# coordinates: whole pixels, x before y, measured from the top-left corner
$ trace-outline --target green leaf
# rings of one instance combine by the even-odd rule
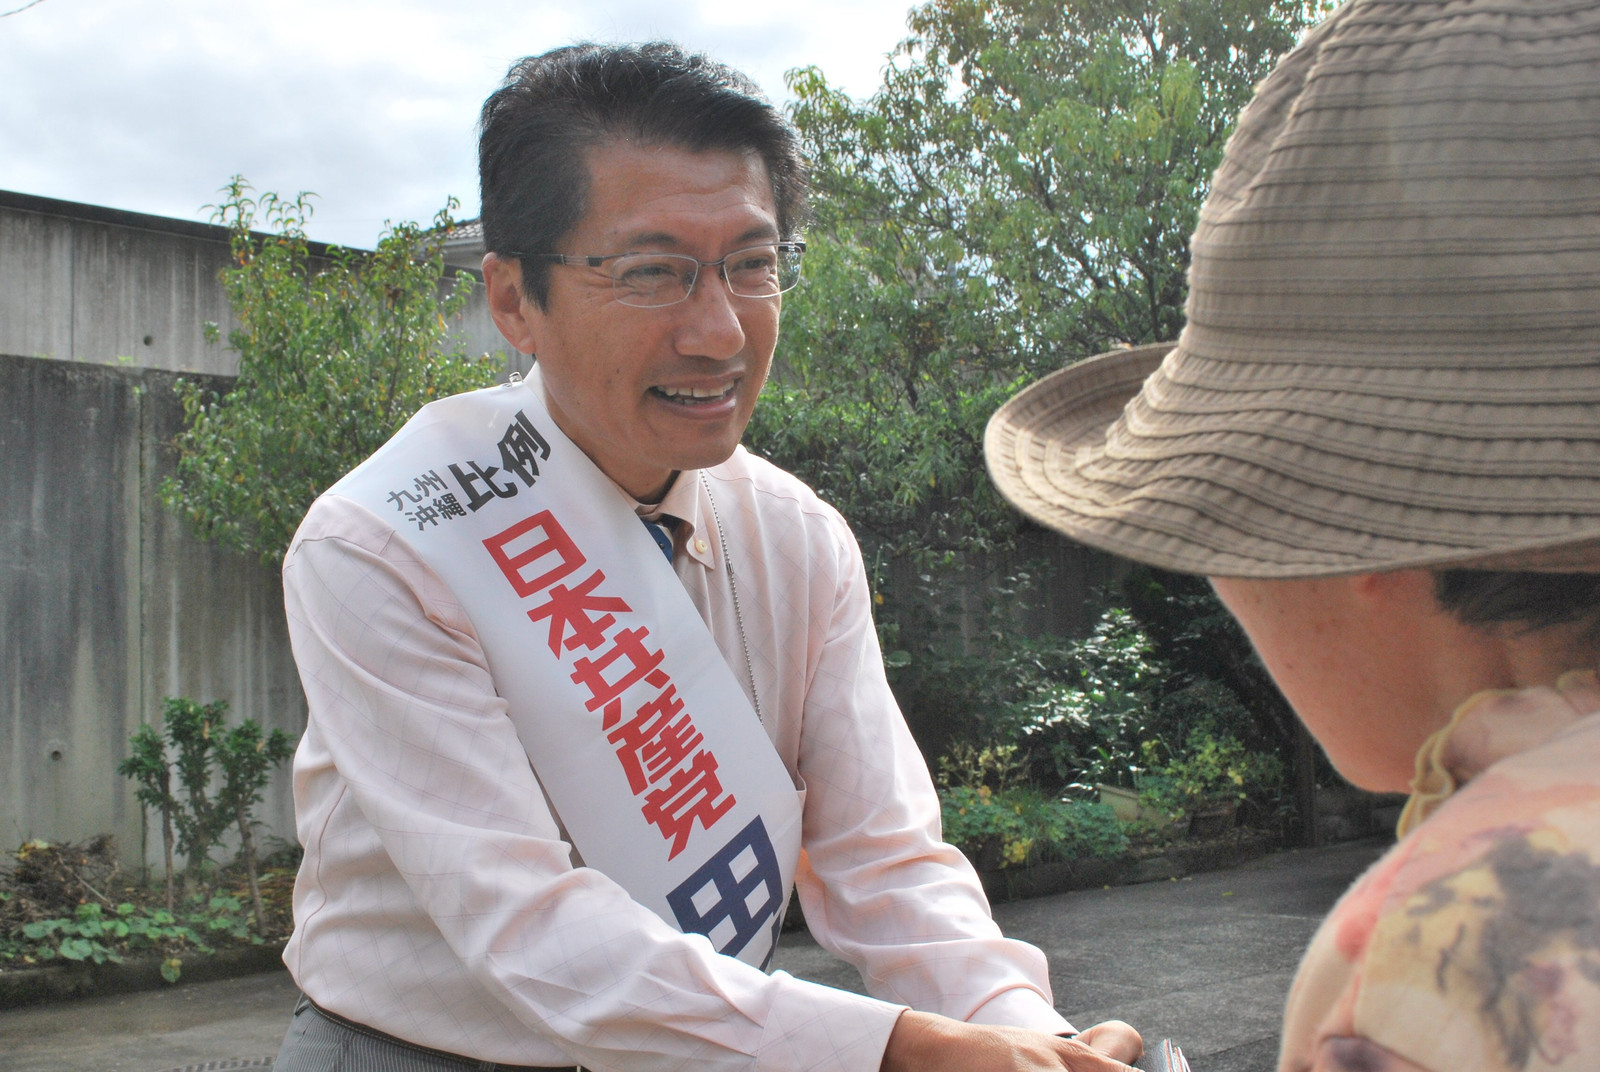
[[[65,938],[60,944],[58,951],[63,958],[75,961],[81,961],[86,959],[94,952],[94,943],[80,938]]]

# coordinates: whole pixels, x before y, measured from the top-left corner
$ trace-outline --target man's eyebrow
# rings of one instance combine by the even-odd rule
[[[622,243],[622,250],[629,251],[652,247],[672,249],[682,247],[683,243],[675,234],[659,231],[643,231],[626,236]],[[779,232],[775,224],[762,223],[750,228],[736,237],[734,248],[739,248],[739,244],[775,241],[779,238]]]
[[[770,240],[775,241],[780,237],[779,232],[775,224],[762,224],[747,230],[738,237],[738,242],[754,242]]]

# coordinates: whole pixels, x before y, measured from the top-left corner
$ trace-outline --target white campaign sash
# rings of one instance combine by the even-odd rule
[[[626,496],[559,430],[547,413],[535,372],[533,378],[438,400],[424,407],[384,446],[329,490],[393,522],[397,533],[454,591],[472,622],[529,760],[585,861],[619,883],[633,898],[682,931],[706,934],[718,950],[764,968],[774,947],[798,858],[801,814],[791,779],[693,603]]]

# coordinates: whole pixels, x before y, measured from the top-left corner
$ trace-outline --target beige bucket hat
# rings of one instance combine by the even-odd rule
[[[1003,494],[1032,518],[1086,544],[1169,569],[1217,576],[1304,577],[1421,566],[1600,571],[1600,0],[1350,0],[1276,67],[1241,117],[1193,236],[1188,323],[1177,344],[1114,352],[1076,364],[1029,387],[995,413],[985,439],[990,472]]]

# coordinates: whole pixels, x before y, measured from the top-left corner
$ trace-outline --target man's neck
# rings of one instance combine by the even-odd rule
[[[664,500],[675,484],[681,472],[674,470],[659,490],[647,497],[636,497],[636,501],[645,506],[657,506]]]

